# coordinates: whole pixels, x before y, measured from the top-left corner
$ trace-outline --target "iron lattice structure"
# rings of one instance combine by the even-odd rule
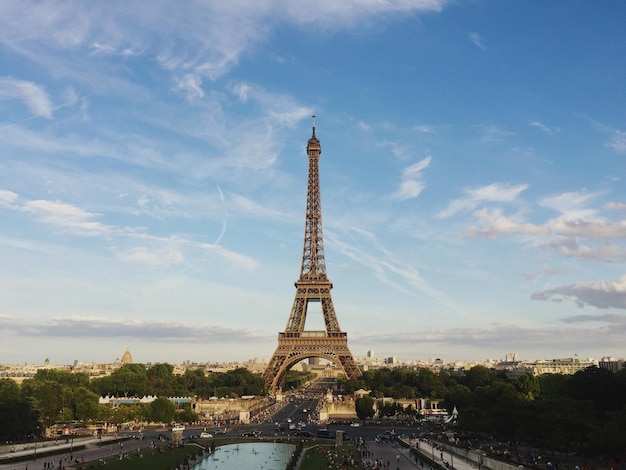
[[[285,331],[278,334],[278,345],[264,373],[266,388],[271,394],[281,389],[284,384],[287,372],[297,363],[305,359],[313,357],[325,358],[342,369],[348,378],[359,377],[361,373],[348,347],[347,340],[347,333],[341,331],[331,297],[332,284],[327,277],[323,243],[321,202],[319,172],[319,159],[321,152],[321,145],[315,134],[315,121],[313,121],[312,136],[308,141],[307,152],[309,163],[306,215],[303,254],[299,280],[295,282],[296,294]],[[320,302],[324,322],[325,330],[304,330],[309,302]]]

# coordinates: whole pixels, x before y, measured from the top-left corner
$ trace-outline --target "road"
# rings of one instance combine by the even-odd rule
[[[331,424],[324,426],[314,421],[321,404],[320,398],[333,383],[322,381],[313,389],[296,391],[286,396],[286,403],[262,422],[225,428],[186,427],[183,433],[184,440],[197,439],[203,431],[213,434],[214,438],[234,437],[253,432],[261,439],[283,436],[302,436],[316,437],[318,429],[326,428],[331,431],[342,431],[350,439],[362,439],[371,452],[370,462],[380,459],[385,462],[390,461],[390,469],[415,469],[416,464],[407,449],[394,446],[393,442],[388,442],[390,436],[403,436],[407,439],[418,435],[423,429],[412,427],[369,426],[358,426],[357,423],[349,424]],[[85,450],[75,451],[73,457],[90,461],[149,446],[161,436],[169,438],[172,432],[161,429],[145,429],[141,440],[131,438],[122,442],[107,442],[107,437],[103,438],[103,444],[100,448],[98,439],[90,439]],[[54,462],[58,465],[60,459],[71,455],[68,447],[66,454],[45,457],[39,454],[36,459],[20,463],[0,465],[0,469],[23,470],[43,468],[44,462]],[[205,445],[209,445],[211,439],[199,441]]]
[[[63,459],[67,466],[70,462],[70,456],[74,459],[89,461],[119,454],[121,452],[127,452],[137,448],[144,448],[151,444],[150,440],[128,439],[121,441],[115,438],[108,438],[104,437],[100,446],[100,441],[97,437],[85,440],[74,440],[74,446],[86,445],[85,450],[78,450],[69,444],[62,444],[53,448],[57,450],[65,449],[65,453],[54,455],[43,455],[41,449],[37,455],[33,450],[10,454],[14,456],[24,455],[28,456],[33,455],[27,461],[14,463],[0,464],[0,469],[21,470],[30,470],[43,468],[45,462],[53,462],[57,468],[60,460]]]

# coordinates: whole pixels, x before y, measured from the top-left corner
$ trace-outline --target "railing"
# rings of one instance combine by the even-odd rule
[[[342,338],[347,337],[347,333],[343,332],[327,332],[324,330],[320,330],[318,331],[312,331],[280,332],[279,334],[279,338]]]

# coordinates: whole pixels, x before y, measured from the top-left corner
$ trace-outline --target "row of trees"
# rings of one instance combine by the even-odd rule
[[[626,369],[615,373],[594,366],[572,375],[547,374],[536,377],[526,374],[513,381],[483,366],[475,366],[463,375],[452,375],[446,371],[436,373],[427,369],[418,370],[386,369],[365,372],[361,378],[341,381],[340,386],[346,394],[360,388],[372,391],[366,400],[357,400],[357,412],[364,416],[373,415],[374,400],[384,397],[392,397],[397,399],[436,398],[443,400],[443,406],[450,412],[455,405],[459,411],[458,424],[460,429],[493,435],[504,440],[531,442],[540,447],[564,451],[609,452],[621,450],[626,439]],[[393,405],[379,402],[380,415],[401,413],[399,409],[394,410]]]
[[[40,434],[46,426],[56,423],[75,421],[86,422],[99,421],[118,423],[133,421],[170,422],[176,419],[188,422],[197,418],[188,405],[179,410],[167,397],[182,396],[192,396],[202,398],[217,397],[235,397],[247,395],[260,395],[264,393],[264,382],[261,376],[241,368],[222,373],[205,373],[201,370],[188,370],[182,375],[173,375],[174,367],[168,364],[158,364],[148,368],[140,364],[129,364],[118,369],[108,376],[92,379],[86,374],[53,369],[39,370],[34,377],[23,381],[20,385],[10,379],[0,379],[0,439],[16,441]],[[114,409],[108,405],[99,405],[99,397],[108,395],[120,397],[153,395],[159,398],[148,406],[120,406]]]
[[[222,373],[212,373],[206,374],[202,369],[188,370],[182,375],[175,375],[173,366],[167,363],[154,365],[148,368],[141,364],[128,364],[115,371],[110,375],[92,380],[89,385],[91,390],[100,395],[127,396],[143,396],[147,395],[168,396],[195,396],[203,398],[230,396],[259,395],[264,394],[264,382],[261,376],[252,373],[244,367]]]

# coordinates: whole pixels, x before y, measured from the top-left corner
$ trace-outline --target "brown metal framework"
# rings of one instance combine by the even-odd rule
[[[327,359],[342,369],[348,378],[359,377],[361,373],[347,345],[347,333],[341,331],[334,308],[330,292],[333,286],[327,277],[322,234],[322,218],[319,173],[319,159],[321,152],[321,145],[315,134],[315,115],[313,119],[312,137],[308,140],[307,151],[309,162],[306,216],[303,251],[300,278],[295,282],[296,292],[295,298],[285,331],[278,334],[278,345],[264,373],[265,384],[269,392],[273,393],[281,389],[284,384],[287,372],[298,362],[311,357],[319,357]],[[320,302],[325,326],[325,331],[304,331],[309,302]]]

